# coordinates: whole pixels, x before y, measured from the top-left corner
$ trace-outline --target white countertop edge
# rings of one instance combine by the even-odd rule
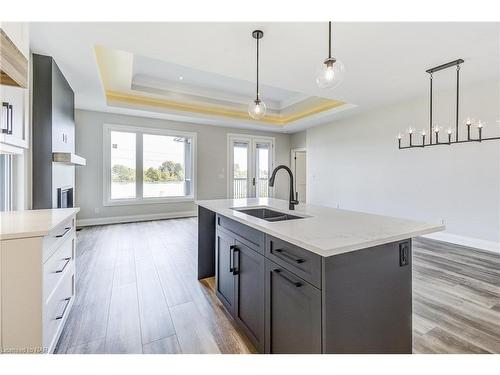
[[[45,228],[41,229],[32,229],[34,230],[25,229],[19,232],[13,231],[6,233],[0,233],[0,241],[9,240],[13,240],[27,238],[39,237],[43,237],[49,234],[49,233],[63,222],[80,211],[79,207],[72,208],[66,210],[66,214],[59,217],[57,221],[50,224]],[[36,215],[35,211],[42,211],[40,210],[24,210],[22,211],[15,211],[2,213],[2,215],[8,214],[9,215],[14,215],[21,212],[25,215],[29,215],[32,211]],[[59,209],[51,209],[54,210],[61,210]],[[49,209],[43,211],[49,211]]]
[[[374,240],[367,240],[355,244],[338,247],[330,249],[325,249],[319,248],[313,245],[274,231],[272,229],[259,225],[257,221],[262,221],[267,224],[271,224],[263,219],[250,217],[252,221],[238,215],[228,214],[226,210],[235,207],[239,209],[250,208],[259,208],[268,207],[278,211],[304,217],[314,217],[313,215],[299,211],[290,211],[285,209],[273,207],[273,204],[251,204],[247,206],[240,206],[234,205],[221,209],[216,208],[210,205],[210,201],[195,201],[195,204],[215,212],[221,215],[280,239],[303,248],[321,256],[326,257],[337,255],[385,244],[412,238],[423,235],[432,233],[446,229],[444,224],[438,224],[418,223],[422,225],[428,224],[427,228],[412,231],[399,235],[390,236]],[[397,218],[375,214],[367,214],[367,215],[384,217],[393,219]],[[357,214],[363,214],[362,212],[352,211]],[[402,220],[411,221],[406,219],[400,219]]]

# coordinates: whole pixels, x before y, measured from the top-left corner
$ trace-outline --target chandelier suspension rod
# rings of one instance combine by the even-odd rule
[[[433,127],[433,75],[431,71],[430,76],[430,116],[429,133],[430,145],[432,145],[433,141],[433,135],[432,137]]]

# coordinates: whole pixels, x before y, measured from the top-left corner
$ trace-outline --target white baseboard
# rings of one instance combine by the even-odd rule
[[[175,218],[192,217],[197,216],[197,210],[187,211],[165,213],[155,214],[131,215],[125,216],[105,217],[101,218],[77,219],[77,227],[88,226],[111,224],[133,222],[156,220],[169,219]]]
[[[492,252],[500,253],[500,243],[498,242],[483,240],[475,238],[456,235],[447,233],[440,232],[438,233],[434,233],[422,236],[422,237],[432,239],[439,241],[451,243],[469,247]]]

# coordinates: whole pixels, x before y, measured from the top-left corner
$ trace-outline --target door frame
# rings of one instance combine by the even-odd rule
[[[300,147],[298,148],[292,148],[290,152],[290,167],[292,171],[293,174],[294,172],[295,181],[295,185],[293,188],[294,192],[294,196],[297,192],[296,187],[296,183],[297,179],[295,173],[295,156],[294,154],[298,152],[305,152],[307,156],[307,151],[306,147]]]
[[[248,161],[248,181],[255,177],[255,156],[253,151],[258,142],[269,142],[271,145],[271,157],[270,174],[275,166],[275,143],[276,145],[275,137],[263,136],[248,134],[228,133],[227,136],[226,159],[226,197],[229,199],[234,199],[231,197],[232,187],[232,146],[232,142],[240,140],[249,143],[250,150],[249,150],[247,159]],[[269,189],[269,197],[273,197],[274,193],[273,189]]]

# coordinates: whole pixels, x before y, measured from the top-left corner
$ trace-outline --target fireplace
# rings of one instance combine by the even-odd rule
[[[73,206],[73,188],[71,187],[62,187],[57,189],[57,208],[72,208]]]

